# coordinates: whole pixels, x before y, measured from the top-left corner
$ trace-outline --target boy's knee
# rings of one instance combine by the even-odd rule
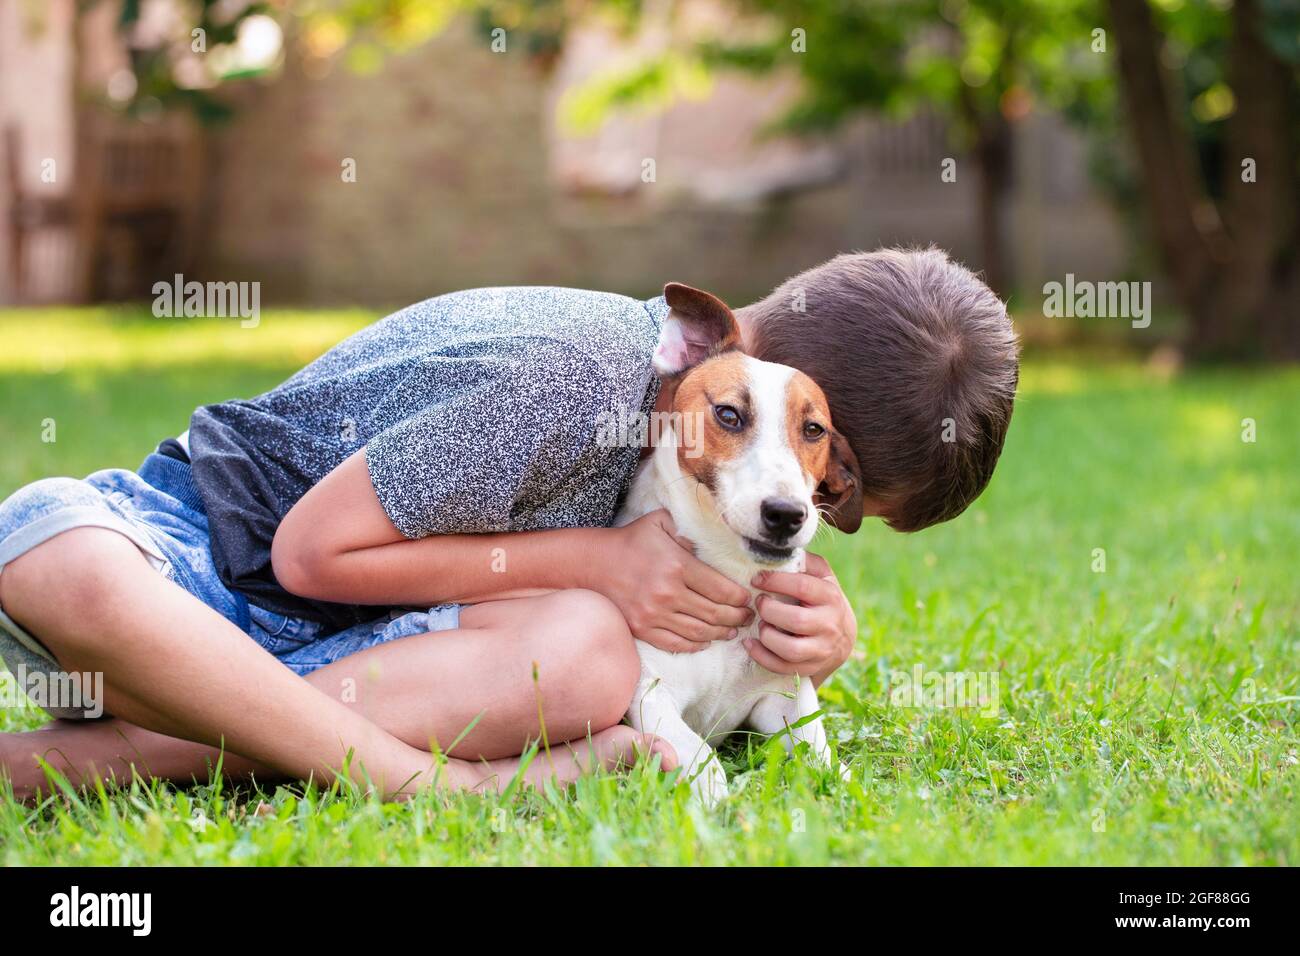
[[[593,720],[609,727],[622,718],[640,675],[640,663],[628,625],[616,605],[596,592],[572,588],[548,596],[548,617],[554,630],[550,639],[561,643],[566,651],[565,677],[574,692],[588,701]]]
[[[552,627],[564,635],[565,644],[578,659],[605,662],[615,665],[624,664],[636,658],[635,650],[629,628],[621,612],[611,601],[594,591],[579,589],[570,589],[554,593],[543,600],[547,602],[547,617]]]
[[[38,545],[6,565],[0,573],[0,607],[17,622],[34,630],[39,637],[43,626],[65,619],[69,614],[85,614],[88,609],[102,609],[119,598],[121,573],[140,554],[135,545],[118,533],[105,529],[84,527],[69,530]]]

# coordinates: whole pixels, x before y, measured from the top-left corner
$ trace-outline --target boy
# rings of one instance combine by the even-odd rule
[[[529,771],[569,779],[591,764],[627,764],[636,749],[657,751],[671,768],[671,749],[619,725],[639,672],[632,635],[674,652],[697,649],[751,620],[744,590],[695,559],[661,511],[620,529],[607,528],[641,451],[597,442],[598,423],[611,414],[653,410],[659,387],[650,369],[666,304],[563,289],[485,289],[447,295],[410,307],[354,335],[265,396],[200,408],[182,439],[166,441],[137,474],[118,470],[34,483],[0,504],[0,655],[14,668],[104,675],[97,701],[113,718],[0,737],[0,763],[23,793],[41,783],[33,755],[57,754],[59,767],[82,781],[135,766],[160,778],[200,777],[224,745],[228,772],[305,777],[344,771],[395,795],[429,783],[472,788],[510,779],[527,739],[537,737],[539,696],[550,741],[583,741]],[[747,352],[803,369],[824,388],[835,425],[852,447],[863,507],[837,523],[851,533],[869,515],[909,532],[958,515],[986,486],[1004,442],[1017,379],[1017,345],[1003,305],[975,276],[934,250],[844,255],[798,276],[737,314]],[[764,625],[751,654],[765,667],[822,681],[848,657],[857,631],[853,613],[825,562],[812,556],[807,574],[767,574],[759,586],[800,603],[759,602]],[[473,723],[439,772],[428,752],[431,742],[446,747]],[[413,605],[431,609],[416,615],[385,612]]]

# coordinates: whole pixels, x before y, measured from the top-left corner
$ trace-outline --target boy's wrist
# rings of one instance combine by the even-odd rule
[[[610,569],[619,566],[622,553],[621,537],[617,528],[592,528],[574,542],[575,550],[572,555],[571,565],[574,569],[576,580],[572,586],[581,588],[609,596]]]

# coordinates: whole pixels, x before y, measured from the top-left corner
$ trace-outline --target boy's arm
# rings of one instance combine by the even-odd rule
[[[852,652],[857,634],[856,616],[828,563],[820,555],[808,553],[805,573],[767,572],[758,574],[752,583],[763,590],[797,599],[794,605],[760,596],[756,605],[763,622],[758,638],[747,642],[748,651],[757,662],[773,672],[809,676],[818,687],[846,661]]]
[[[496,534],[454,534],[408,539],[392,524],[373,489],[363,448],[319,482],[292,508],[278,527],[272,546],[273,571],[282,588],[304,597],[344,603],[388,605],[482,602],[565,588],[586,588],[603,594],[621,609],[634,635],[668,651],[701,650],[709,641],[724,638],[751,618],[746,591],[694,557],[676,535],[667,513],[651,514],[623,528],[582,528]]]

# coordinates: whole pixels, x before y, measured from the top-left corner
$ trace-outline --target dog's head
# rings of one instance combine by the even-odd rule
[[[744,550],[757,562],[780,564],[810,542],[817,528],[818,506],[835,510],[840,528],[855,527],[862,517],[862,491],[849,462],[853,460],[846,441],[834,431],[826,397],[810,377],[788,366],[761,361],[743,353],[739,324],[728,307],[716,297],[685,285],[670,282],[663,291],[669,308],[654,361],[680,434],[677,456],[681,471],[703,488],[718,519],[741,540]]]

